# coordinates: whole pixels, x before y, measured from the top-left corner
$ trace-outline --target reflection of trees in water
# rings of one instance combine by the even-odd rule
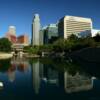
[[[33,70],[34,72],[33,73],[34,75],[32,76],[37,78],[34,79],[37,79],[33,82],[37,82],[38,80],[38,78],[35,76],[37,76],[42,79],[47,83],[45,84],[50,84],[48,85],[52,84],[60,87],[64,89],[65,89],[66,92],[74,92],[88,90],[92,89],[93,85],[92,83],[91,76],[86,73],[80,66],[80,65],[74,62],[70,62],[63,60],[62,61],[57,59],[58,60],[49,59],[45,58],[47,59],[40,59],[36,60],[35,58],[35,62],[33,59],[33,63],[34,67],[33,65],[34,70]],[[40,70],[41,66],[38,63],[42,63],[43,64],[43,68],[44,69]],[[40,74],[41,70],[43,72],[40,76]],[[38,86],[34,86],[35,89]],[[39,65],[37,66],[36,66],[37,64]],[[37,68],[37,72],[36,70]],[[42,74],[42,78],[41,76]]]
[[[64,72],[66,69],[70,74],[74,75],[78,72],[77,71],[81,73],[84,73],[84,71],[82,67],[80,66],[81,65],[75,62],[71,62],[67,60],[62,60],[64,59],[60,60],[62,59],[57,59],[43,58],[45,59],[40,59],[40,62],[46,65],[48,65],[57,70],[61,72]]]
[[[89,62],[79,59],[75,60],[77,59],[74,59],[75,61],[76,62],[81,66],[82,70],[83,70],[87,73],[92,76],[94,76],[98,78],[100,78],[100,63],[97,63]]]
[[[11,62],[10,64],[11,59],[8,59],[4,60],[0,60],[0,72],[4,72],[8,71],[8,70],[11,66]]]

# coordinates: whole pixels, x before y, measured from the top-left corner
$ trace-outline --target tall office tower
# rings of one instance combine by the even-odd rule
[[[34,17],[32,25],[32,41],[31,41],[33,46],[38,45],[40,45],[40,37],[41,39],[40,34],[40,19],[38,14],[35,14]]]
[[[92,24],[92,20],[89,18],[78,17],[72,16],[67,16],[63,17],[63,18],[59,20],[58,26],[58,30],[59,36],[65,38],[65,39],[69,37],[67,36],[70,36],[72,34],[84,36],[91,36]]]
[[[9,26],[9,32],[11,35],[15,35],[16,37],[16,27],[14,26]]]

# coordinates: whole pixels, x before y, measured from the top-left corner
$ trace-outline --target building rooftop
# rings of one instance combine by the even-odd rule
[[[93,20],[90,18],[81,17],[75,16],[71,16],[67,15],[63,18],[70,20],[76,21],[87,22],[91,22]]]

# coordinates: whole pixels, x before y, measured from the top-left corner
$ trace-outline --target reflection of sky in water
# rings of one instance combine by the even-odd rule
[[[82,73],[78,70],[72,75],[67,69],[63,71],[57,70],[57,68],[53,67],[53,64],[44,64],[37,59],[33,60],[29,63],[29,62],[30,61],[26,60],[19,59],[19,61],[13,60],[15,61],[11,61],[11,63],[7,70],[5,70],[5,71],[0,68],[0,82],[1,80],[4,84],[4,88],[1,90],[0,91],[0,96],[5,97],[5,96],[10,97],[16,97],[20,96],[25,98],[26,99],[29,97],[39,96],[39,97],[43,95],[44,96],[48,96],[52,95],[57,96],[62,96],[67,98],[71,98],[68,100],[71,100],[75,98],[79,99],[79,98],[83,97],[88,100],[92,100],[92,97],[97,98],[99,97],[100,87],[100,81],[94,78],[93,78],[91,78],[92,76],[83,72]],[[71,67],[69,66],[69,68],[73,68]],[[3,64],[2,66],[4,67]],[[94,83],[93,80],[93,79],[94,79]]]

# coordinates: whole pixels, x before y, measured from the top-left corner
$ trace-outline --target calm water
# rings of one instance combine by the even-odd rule
[[[45,100],[51,99],[49,100],[56,98],[54,99],[69,100],[100,100],[100,69],[100,65],[98,64],[82,62],[82,61],[76,63],[75,61],[72,63],[66,60],[56,59],[57,60],[53,59],[28,59],[12,58],[14,59],[5,60],[1,60],[0,63],[0,81],[3,82],[4,86],[3,88],[0,88],[0,100],[34,100],[47,99]]]

